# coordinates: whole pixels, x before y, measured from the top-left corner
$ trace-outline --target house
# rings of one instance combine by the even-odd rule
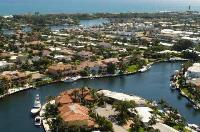
[[[59,55],[55,55],[54,58],[55,59],[60,61],[64,60],[62,61],[71,61],[72,60],[72,56]]]
[[[188,68],[186,74],[185,72],[185,77],[192,78],[200,78],[200,63],[195,63],[190,67]]]
[[[63,120],[68,126],[78,126],[93,127],[95,125],[94,121],[90,118],[89,114],[89,110],[88,108],[77,103],[68,103],[70,104],[66,104],[60,107],[58,107],[59,111],[59,114],[60,116]]]
[[[107,90],[101,90],[96,93],[103,95],[104,95],[104,96],[109,98],[113,100],[126,101],[135,101],[135,103],[139,105],[143,105],[147,103],[146,102],[143,98],[136,96],[132,96],[122,93],[114,92]]]
[[[31,62],[37,62],[41,59],[40,58],[39,56],[33,56],[31,60],[33,61]]]
[[[118,58],[110,58],[102,60],[102,63],[107,65],[108,64],[112,63],[113,64],[118,64],[119,62]]]
[[[54,64],[48,67],[47,73],[55,77],[61,77],[69,75],[74,74],[74,72],[75,68],[71,65],[69,64],[57,63],[59,64]]]
[[[55,101],[58,106],[59,114],[60,116],[63,120],[68,126],[79,126],[92,127],[96,124],[95,123],[91,117],[89,115],[89,109],[87,107],[83,106],[82,105],[78,103],[74,103],[73,100],[74,100],[72,94],[74,90],[78,90],[77,92],[80,94],[84,94],[84,97],[86,97],[88,93],[88,90],[86,89],[84,89],[84,91],[79,90],[81,89],[74,89],[72,90],[68,90],[70,91],[63,92],[58,96],[56,97]],[[87,98],[89,98],[88,96]]]
[[[103,42],[101,42],[97,45],[100,47],[105,49],[109,49],[113,47],[112,46],[110,43]]]
[[[0,74],[0,77],[4,77],[8,79],[11,84],[11,86],[17,86],[21,85],[22,86],[26,84],[29,78],[29,77],[25,72],[13,71],[4,71],[4,72]]]
[[[0,61],[0,69],[3,69],[11,67],[15,64],[13,63],[9,63],[6,61]]]
[[[17,62],[22,63],[26,63],[28,60],[28,56],[26,55],[19,54],[17,58]]]
[[[32,73],[31,76],[32,82],[37,82],[42,80],[43,78],[44,80],[45,75],[38,73],[40,72],[34,72],[36,73]]]
[[[62,92],[58,97],[57,95],[55,102],[56,100],[56,104],[58,104],[60,106],[67,104],[74,102],[73,101],[71,97],[68,92]]]
[[[78,56],[83,59],[89,59],[93,56],[95,55],[91,52],[87,51],[81,51],[77,53]]]
[[[52,51],[47,50],[43,50],[42,52],[42,56],[45,57],[46,57],[50,56],[51,52]]]

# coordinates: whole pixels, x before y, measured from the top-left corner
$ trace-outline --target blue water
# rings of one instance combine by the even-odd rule
[[[114,13],[125,12],[148,12],[169,11],[183,11],[187,10],[189,5],[191,5],[192,10],[200,10],[200,0],[0,0],[0,14],[3,15],[14,14],[33,13],[37,11],[41,12],[42,13],[85,13],[106,12],[110,12]]]

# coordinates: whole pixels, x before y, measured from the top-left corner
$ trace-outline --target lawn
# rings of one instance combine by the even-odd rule
[[[182,88],[180,89],[184,92],[182,93],[185,93],[188,97],[193,98],[193,97],[190,92],[189,92],[187,88]]]
[[[125,70],[128,72],[135,72],[139,70],[139,66],[137,65],[130,65],[132,66],[127,66],[129,67]]]

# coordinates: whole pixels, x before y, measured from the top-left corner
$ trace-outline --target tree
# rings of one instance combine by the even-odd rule
[[[52,104],[48,103],[46,106],[45,111],[45,116],[44,114],[45,118],[49,119],[47,118],[55,118],[58,114],[58,109],[57,105]]]
[[[110,74],[115,74],[116,66],[115,64],[111,63],[109,63],[107,67],[107,73]]]
[[[199,58],[198,54],[194,51],[190,52],[191,51],[183,51],[182,53],[184,58],[189,59],[196,61],[200,59]]]
[[[113,126],[111,122],[109,121],[104,117],[102,117],[98,115],[96,115],[95,119],[96,117],[96,122],[97,122],[99,126],[101,131],[113,131]]]
[[[0,94],[4,94],[10,87],[11,89],[11,82],[10,78],[2,76],[1,78],[0,76]]]
[[[129,113],[128,109],[130,108],[134,108],[136,104],[135,103],[134,101],[118,101],[113,104],[113,108],[116,109],[114,110],[119,112],[118,117],[120,125],[121,124],[125,124],[126,122],[129,118],[128,111]]]
[[[194,46],[193,42],[189,40],[182,39],[180,40],[172,46],[172,49],[177,51],[181,51],[185,50]]]

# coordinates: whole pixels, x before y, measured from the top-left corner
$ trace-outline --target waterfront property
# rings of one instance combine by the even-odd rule
[[[175,129],[180,130],[185,129],[183,130],[193,129],[185,125],[185,121],[177,111],[162,100],[159,102],[160,106],[155,105],[155,103],[151,103],[146,100],[142,103],[137,101],[142,99],[139,97],[116,92],[112,92],[108,90],[101,90],[97,91],[93,89],[85,87],[73,89],[63,92],[55,98],[55,103],[53,104],[49,103],[45,104],[44,113],[39,115],[43,116],[43,122],[45,130],[49,129],[52,131],[56,130],[63,131],[67,129],[72,130],[70,131],[87,130],[114,131],[115,132],[121,131],[124,132],[129,130],[132,131],[139,131],[141,128],[145,131],[151,131],[155,128],[163,132],[167,130],[171,132],[176,132]],[[116,94],[112,97],[107,94]],[[44,123],[49,120],[49,123]],[[114,97],[122,97],[120,98],[116,98]],[[146,106],[140,106],[144,104]]]

